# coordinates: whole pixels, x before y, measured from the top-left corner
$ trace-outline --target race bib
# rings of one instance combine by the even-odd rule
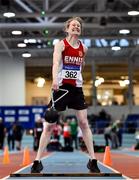
[[[74,66],[63,66],[62,73],[62,78],[65,79],[78,79],[80,74],[80,65],[79,67],[77,66],[78,67]]]

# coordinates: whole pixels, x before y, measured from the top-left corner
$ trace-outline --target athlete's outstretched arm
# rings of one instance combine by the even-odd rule
[[[60,61],[62,60],[62,52],[64,48],[63,42],[61,41],[57,43],[54,48],[53,56],[53,60],[52,75],[52,89],[57,90],[59,89],[58,82],[58,73]]]

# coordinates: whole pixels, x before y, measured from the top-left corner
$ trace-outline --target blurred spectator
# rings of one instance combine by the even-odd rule
[[[99,113],[99,119],[110,121],[111,121],[111,117],[103,108]]]
[[[52,132],[53,138],[59,141],[60,140],[60,136],[62,132],[62,128],[60,124],[55,124],[53,127],[53,131]]]
[[[71,141],[71,146],[74,147],[73,144],[74,143],[75,144],[75,148],[78,149],[77,135],[78,133],[78,124],[76,119],[74,118],[73,117],[70,121],[69,126],[70,124]]]
[[[4,123],[3,124],[3,120],[0,116],[0,149],[3,150],[4,142],[5,137],[6,133],[6,129]]]
[[[116,130],[118,138],[119,146],[120,148],[122,146],[123,136],[123,123],[122,125],[121,121],[118,120],[117,123],[117,132]]]
[[[109,146],[109,140],[111,143],[112,138],[111,137],[112,127],[109,123],[104,130],[104,134],[105,144],[107,146]]]
[[[64,123],[63,129],[63,133],[64,143],[64,147],[70,147],[71,145],[71,136],[69,123],[70,119],[66,119],[68,120]]]
[[[7,139],[9,150],[14,150],[15,146],[15,141],[14,130],[16,126],[14,126],[16,125],[11,123],[9,127],[7,129]]]
[[[34,140],[33,147],[34,151],[37,151],[38,150],[40,138],[43,130],[43,120],[41,118],[41,117],[37,119],[35,123],[34,131],[33,135],[34,133]]]
[[[112,125],[111,135],[112,147],[113,149],[117,149],[119,146],[119,141],[117,133],[117,121],[115,121]]]
[[[118,105],[118,101],[115,99],[113,99],[112,104],[113,105]]]
[[[16,149],[19,150],[21,150],[21,145],[23,134],[23,126],[22,128],[21,124],[17,123],[15,124],[14,133],[16,145]]]

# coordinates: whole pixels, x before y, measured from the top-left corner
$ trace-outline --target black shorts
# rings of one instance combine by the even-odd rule
[[[68,84],[65,84],[59,87],[60,88],[65,89],[69,91],[68,94],[67,94],[55,103],[55,107],[57,111],[62,111],[66,110],[67,107],[71,109],[80,110],[86,109],[87,107],[86,103],[85,102],[84,95],[82,89],[82,87],[76,87],[72,85]],[[64,92],[60,90],[58,91],[54,91],[53,95],[54,99],[54,101],[60,97]],[[52,103],[50,100],[49,107],[50,107]]]

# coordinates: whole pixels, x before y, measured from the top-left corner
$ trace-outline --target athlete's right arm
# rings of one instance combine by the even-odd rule
[[[63,41],[61,41],[56,44],[55,45],[53,55],[53,60],[52,75],[52,88],[53,90],[57,90],[59,89],[58,78],[58,73],[60,61],[62,60],[62,52],[64,49],[64,45]]]

